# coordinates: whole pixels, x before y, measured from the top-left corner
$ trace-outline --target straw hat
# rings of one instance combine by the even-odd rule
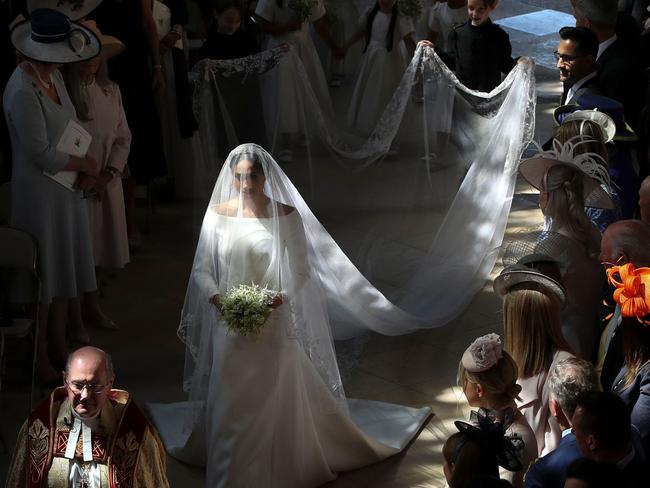
[[[46,8],[59,11],[64,14],[70,19],[74,21],[84,18],[98,6],[102,0],[27,0],[27,9],[30,15],[35,10],[42,8]]]
[[[88,60],[98,55],[101,50],[100,41],[92,31],[78,23],[70,21],[65,15],[58,11],[50,9],[37,9],[32,12],[28,21],[21,22],[14,27],[11,32],[11,41],[15,48],[27,58],[42,62],[64,64]]]
[[[499,296],[503,296],[515,287],[518,289],[533,289],[556,297],[560,304],[564,305],[566,301],[566,293],[563,286],[558,264],[553,258],[540,252],[536,252],[538,253],[525,255],[518,259],[517,263],[505,267],[499,275],[495,278],[494,285],[494,290]],[[527,248],[524,244],[521,248]],[[517,243],[518,246],[523,243]],[[527,242],[525,244],[532,244]]]
[[[99,39],[101,44],[102,54],[105,59],[110,59],[122,53],[126,47],[124,43],[114,36],[106,35],[102,34],[102,33],[94,20],[84,20],[81,24],[91,30]]]

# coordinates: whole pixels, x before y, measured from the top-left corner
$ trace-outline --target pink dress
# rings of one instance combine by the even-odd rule
[[[122,173],[126,166],[131,140],[131,135],[122,104],[119,87],[113,83],[104,87],[94,82],[87,87],[82,88],[82,97],[88,107],[90,120],[81,122],[84,127],[93,137],[88,153],[103,168],[110,165]],[[87,205],[96,266],[108,268],[122,268],[129,260],[129,252],[122,184],[119,174],[109,182],[101,201],[89,197]]]

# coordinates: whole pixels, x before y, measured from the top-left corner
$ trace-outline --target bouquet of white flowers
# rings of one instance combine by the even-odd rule
[[[397,4],[399,11],[402,15],[409,16],[415,21],[419,18],[421,14],[423,9],[422,5],[421,0],[398,0]]]
[[[255,335],[259,334],[263,326],[272,310],[271,305],[273,298],[276,293],[255,284],[247,285],[241,284],[228,290],[224,296],[220,298],[222,316],[224,317],[228,330],[242,336]]]
[[[319,0],[289,0],[288,5],[289,8],[295,11],[301,21],[305,21],[310,15],[313,8],[317,6]]]

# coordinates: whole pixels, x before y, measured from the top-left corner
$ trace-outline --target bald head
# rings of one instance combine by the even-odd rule
[[[85,368],[91,367],[106,373],[107,377],[111,378],[114,374],[112,360],[109,354],[98,348],[91,346],[84,346],[70,353],[67,359],[65,371],[66,375],[69,372],[72,366],[82,366]]]
[[[641,220],[645,222],[646,224],[650,224],[650,175],[642,181],[639,192],[639,204],[641,216]]]
[[[630,262],[636,267],[646,267],[650,266],[650,226],[644,222],[637,220],[622,220],[612,224],[607,228],[603,234],[601,244],[601,254],[600,258],[602,263],[619,264]]]
[[[114,379],[112,363],[110,356],[102,350],[91,346],[79,348],[69,355],[64,376],[69,401],[75,413],[81,418],[93,418],[99,415],[107,403]]]

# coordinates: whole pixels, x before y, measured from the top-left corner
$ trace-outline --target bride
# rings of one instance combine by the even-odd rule
[[[410,317],[392,305],[360,275],[313,215],[284,173],[265,150],[254,144],[244,144],[231,152],[221,171],[204,218],[178,332],[186,346],[185,388],[189,393],[189,402],[150,406],[151,414],[171,455],[190,463],[207,465],[206,486],[277,487],[316,487],[334,478],[338,473],[376,462],[401,451],[414,436],[430,414],[430,408],[416,409],[372,401],[349,400],[345,397],[335,357],[330,325],[338,323],[342,334],[351,335],[356,328],[374,328],[387,332],[408,329]],[[273,310],[258,336],[240,336],[227,331],[221,316],[221,297],[234,286],[253,283],[274,291]]]

